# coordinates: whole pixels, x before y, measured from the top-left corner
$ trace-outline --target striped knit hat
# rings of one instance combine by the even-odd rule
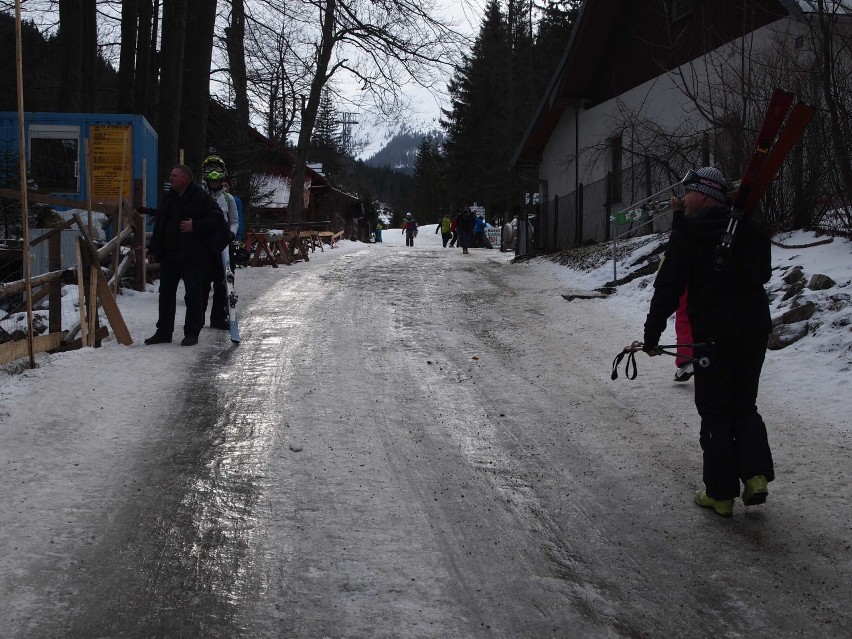
[[[697,191],[703,193],[723,203],[727,201],[727,192],[730,188],[727,180],[722,172],[716,168],[712,167],[703,167],[695,171],[695,177],[683,183],[683,189]]]

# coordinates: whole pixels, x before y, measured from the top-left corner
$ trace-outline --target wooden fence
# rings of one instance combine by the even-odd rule
[[[75,213],[70,219],[30,242],[31,247],[47,241],[50,270],[46,273],[30,278],[29,284],[23,280],[0,283],[0,300],[30,290],[32,306],[47,299],[48,313],[48,329],[44,334],[33,337],[33,353],[67,350],[89,346],[98,346],[109,333],[107,326],[100,326],[98,308],[102,309],[117,341],[124,345],[132,344],[132,338],[122,317],[115,298],[122,278],[134,264],[134,289],[144,291],[147,275],[145,217],[136,213],[124,199],[121,206],[106,204],[92,204],[91,209],[109,215],[114,233],[111,240],[99,248],[92,242],[87,224]],[[77,285],[79,295],[78,316],[68,329],[62,329],[61,304],[63,285]],[[78,235],[76,246],[76,264],[74,268],[61,269],[60,235],[63,230],[76,228]],[[0,365],[24,357],[29,353],[29,337],[0,344]],[[29,202],[77,208],[82,202],[27,192]],[[20,191],[0,189],[0,198],[21,200]],[[25,299],[9,313],[19,312],[27,306]],[[103,263],[109,263],[110,279],[104,274]],[[122,256],[121,248],[124,244],[131,249]]]

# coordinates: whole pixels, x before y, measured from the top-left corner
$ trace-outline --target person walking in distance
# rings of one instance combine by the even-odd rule
[[[414,247],[414,239],[417,235],[418,226],[411,213],[407,213],[403,225],[402,231],[406,239],[406,246]]]
[[[732,516],[735,498],[739,495],[746,506],[765,503],[768,495],[768,483],[774,480],[774,466],[765,425],[756,405],[760,376],[771,326],[768,300],[764,288],[771,275],[771,254],[769,238],[761,223],[753,216],[747,216],[740,221],[730,257],[717,269],[716,250],[730,219],[729,207],[725,206],[728,183],[721,171],[713,167],[703,167],[687,175],[683,200],[673,199],[671,208],[684,210],[683,223],[673,231],[654,285],[655,289],[645,323],[643,350],[652,356],[659,355],[659,340],[669,316],[675,311],[684,292],[688,288],[687,311],[696,343],[713,343],[694,350],[697,357],[708,356],[709,366],[695,368],[695,404],[701,419],[700,442],[703,453],[703,478],[705,487],[694,494],[694,503],[727,517]]]
[[[458,233],[458,244],[463,250],[463,254],[469,254],[469,249],[473,233],[474,223],[474,218],[472,212],[467,208],[463,208],[461,212],[457,215],[456,225]]]
[[[439,231],[442,237],[443,247],[447,247],[448,243],[452,236],[452,221],[449,212],[445,212],[436,228],[436,235]]]
[[[160,279],[157,328],[155,334],[144,341],[146,345],[171,342],[174,329],[176,306],[176,293],[180,280],[184,282],[186,310],[182,346],[195,345],[204,322],[202,299],[202,286],[205,268],[210,250],[227,232],[221,210],[215,200],[194,181],[191,168],[179,164],[174,167],[169,176],[170,189],[157,210],[138,209],[139,212],[155,215],[155,221],[149,252],[160,264]]]

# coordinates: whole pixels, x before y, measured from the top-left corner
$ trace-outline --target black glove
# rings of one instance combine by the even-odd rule
[[[137,207],[135,211],[141,215],[157,216],[157,209],[148,207]]]
[[[642,349],[646,353],[658,350],[659,344],[659,338],[650,338],[647,336],[645,336]]]

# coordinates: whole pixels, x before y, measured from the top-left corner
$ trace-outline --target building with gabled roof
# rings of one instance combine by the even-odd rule
[[[712,95],[715,80],[730,67],[753,80],[769,74],[770,65],[762,69],[756,53],[780,42],[793,51],[804,31],[804,23],[819,6],[812,0],[769,0],[700,2],[696,0],[586,0],[582,5],[571,38],[512,161],[517,170],[538,173],[540,208],[536,222],[536,248],[552,250],[591,241],[607,241],[618,229],[610,228],[611,213],[675,181],[685,167],[725,161],[736,141],[725,143],[718,131],[710,130],[702,106],[713,109],[722,120],[729,106]],[[683,136],[684,148],[693,147],[692,153],[653,156],[648,150],[661,141],[650,138],[667,133]],[[842,18],[852,14],[852,0],[827,0],[830,10]],[[634,125],[640,120],[654,124],[641,131]],[[748,96],[757,104],[762,96]],[[800,87],[784,87],[796,92]]]

